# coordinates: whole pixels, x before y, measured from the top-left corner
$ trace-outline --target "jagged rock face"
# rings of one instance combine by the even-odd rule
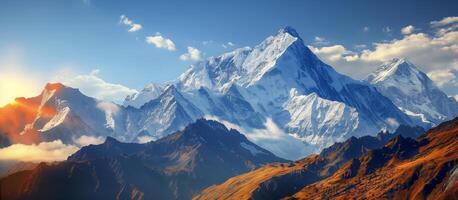
[[[423,122],[427,123],[431,126],[434,126],[446,120],[450,120],[457,116],[458,116],[458,104],[455,99],[447,97],[447,95],[440,90],[427,75],[419,70],[414,64],[403,58],[400,59],[396,58],[382,65],[373,73],[368,76],[367,81],[376,87],[380,92],[391,100],[398,108],[411,117]]]
[[[3,193],[2,197],[6,199],[26,199],[31,197],[41,199],[157,199],[189,199],[197,192],[206,187],[223,181],[232,176],[246,172],[267,163],[278,162],[287,162],[264,149],[247,140],[245,136],[234,130],[229,130],[223,125],[215,121],[200,120],[179,131],[157,141],[144,144],[122,143],[109,136],[103,144],[84,147],[65,161],[56,165],[49,165],[42,164],[33,170],[16,173],[0,180]]]

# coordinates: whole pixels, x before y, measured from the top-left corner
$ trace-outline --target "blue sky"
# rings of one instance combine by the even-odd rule
[[[416,35],[420,44],[422,34],[432,41],[440,37],[438,31],[449,27],[456,33],[456,24],[454,16],[458,16],[458,1],[423,1],[415,0],[401,1],[246,1],[100,1],[96,0],[14,1],[0,1],[0,79],[7,80],[15,78],[16,83],[12,86],[6,87],[5,81],[1,82],[5,87],[0,87],[0,105],[10,101],[11,95],[30,96],[36,95],[46,82],[58,80],[66,81],[82,87],[94,79],[121,91],[115,99],[108,94],[98,94],[97,88],[88,88],[83,92],[103,98],[119,101],[119,95],[140,89],[149,82],[162,82],[176,78],[180,74],[196,59],[204,59],[242,46],[254,46],[283,26],[289,25],[295,28],[306,42],[324,60],[340,71],[359,79],[372,70],[387,56],[406,56],[426,72],[440,80],[445,76],[449,81],[440,85],[451,96],[458,94],[457,72],[458,64],[456,50],[437,55],[434,59],[416,58],[417,52],[413,52],[385,55],[377,54],[374,43],[394,45]],[[168,39],[174,44],[174,48],[159,48],[154,44],[146,42],[146,36],[156,37],[158,32],[163,39]],[[193,56],[180,56],[186,53],[191,46],[201,54]],[[433,21],[439,22],[447,17],[451,17],[448,24],[437,26],[433,25]],[[361,59],[348,61],[347,55],[358,55]],[[446,47],[456,47],[456,41],[447,41]],[[402,33],[401,29],[410,25],[414,26],[406,33]],[[364,49],[374,53],[362,59]],[[125,23],[120,22],[121,15],[125,15],[128,19]],[[129,32],[134,23],[142,27]],[[12,92],[18,84],[26,85]],[[78,76],[79,80],[68,80]],[[427,48],[423,52],[434,51]],[[433,43],[431,48],[438,48]]]

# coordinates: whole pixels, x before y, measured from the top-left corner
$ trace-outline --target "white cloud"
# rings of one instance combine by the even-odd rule
[[[189,46],[187,48],[187,52],[179,56],[180,60],[186,61],[190,60],[195,61],[201,60],[201,52],[197,49],[193,47]]]
[[[38,162],[45,161],[45,162],[66,160],[68,156],[76,152],[79,148],[73,145],[69,145],[63,144],[61,140],[57,140],[50,142],[44,142],[37,144],[39,145],[34,144],[30,145],[18,144],[14,144],[10,146],[0,149],[0,160],[10,160],[32,162]]]
[[[128,33],[129,32],[135,32],[140,30],[141,28],[142,30],[142,25],[140,24],[135,23],[126,16],[125,15],[121,15],[120,18],[120,23],[129,27]]]
[[[111,102],[103,101],[97,104],[97,108],[98,108],[103,111],[107,113],[114,114],[118,114],[116,113],[120,110],[119,106]]]
[[[371,29],[367,26],[366,26],[362,28],[364,29],[362,30],[365,32],[367,32]]]
[[[102,137],[88,136],[84,135],[77,138],[73,139],[74,145],[65,144],[60,140],[56,140],[49,142],[42,142],[38,144],[24,145],[26,144],[14,144],[10,146],[4,148],[0,148],[0,160],[13,161],[36,162],[43,162],[62,161],[67,159],[71,155],[77,151],[82,147],[92,144],[99,144],[103,143],[105,139]]]
[[[458,87],[458,70],[454,69],[442,69],[440,70],[434,70],[429,72],[428,75],[432,80],[436,82],[436,83],[439,87],[443,87],[447,85]]]
[[[382,28],[382,31],[385,33],[390,33],[392,31],[390,27],[389,26],[385,26],[387,27]]]
[[[83,93],[89,96],[104,100],[109,101],[120,103],[123,101],[126,96],[138,92],[134,90],[120,84],[109,83],[102,79],[98,76],[100,71],[97,69],[88,74],[82,74],[78,75],[72,74],[59,74],[54,78],[56,82],[60,82],[68,86],[80,89]]]
[[[353,51],[347,50],[344,46],[340,45],[332,45],[334,46],[330,46],[318,48],[317,47],[309,46],[309,47],[314,53],[326,58],[327,59],[333,62],[343,59],[343,60],[351,62],[351,61],[355,61],[359,57]]]
[[[175,51],[176,49],[174,42],[170,39],[162,37],[160,33],[159,32],[155,34],[157,35],[151,36],[147,36],[146,38],[146,42],[153,45],[157,48],[161,48],[166,49],[170,51]]]
[[[410,25],[407,26],[402,28],[401,31],[402,34],[407,35],[412,33],[416,30],[414,26]]]
[[[443,26],[455,23],[458,23],[458,16],[452,16],[450,17],[446,17],[439,21],[434,21],[430,22],[431,26],[436,27]]]
[[[391,126],[392,129],[396,129],[394,128],[399,127],[399,123],[396,119],[392,118],[388,118],[384,121],[390,126]]]
[[[266,129],[253,129],[247,130],[237,125],[227,121],[218,118],[213,116],[206,116],[204,118],[218,121],[224,124],[228,128],[237,130],[241,133],[245,135],[249,140],[258,145],[268,150],[278,156],[284,158],[291,160],[296,160],[304,157],[314,152],[315,148],[303,142],[299,139],[292,136],[286,133],[274,123],[272,119],[267,119],[264,125]]]
[[[153,141],[154,139],[154,137],[145,135],[146,136],[141,136],[137,137],[138,142],[141,144],[147,143]]]
[[[116,116],[117,114],[120,109],[121,108],[117,105],[111,102],[106,101],[102,101],[97,103],[97,108],[103,111],[104,111],[107,124],[106,122],[105,126],[106,128],[115,129],[116,124],[114,118],[115,114]]]
[[[92,144],[94,145],[101,144],[105,141],[104,137],[98,136],[100,137],[90,136],[83,135],[73,140],[75,144],[79,145],[79,147],[87,146]]]
[[[226,49],[227,48],[235,46],[235,44],[231,42],[226,42],[228,43],[222,44],[222,47]]]

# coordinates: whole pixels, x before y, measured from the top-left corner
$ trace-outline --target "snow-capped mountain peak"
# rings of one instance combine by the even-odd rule
[[[294,37],[299,38],[300,38],[299,34],[297,32],[293,27],[289,26],[285,26],[285,27],[279,30],[278,32],[281,33],[286,33]]]
[[[412,76],[416,77],[421,76],[421,72],[418,68],[405,58],[394,58],[387,62],[386,62],[379,67],[376,71],[368,76],[367,80],[372,83],[377,83],[395,77],[407,77]]]
[[[205,113],[205,114],[217,116],[240,125],[245,120],[239,114],[258,119],[256,123],[250,123],[262,126],[261,122],[270,118],[287,132],[296,135],[308,142],[316,144],[325,141],[344,138],[351,135],[358,135],[390,126],[387,122],[391,118],[400,123],[410,124],[408,117],[398,110],[388,99],[384,97],[373,88],[352,79],[335,71],[332,67],[324,63],[307,47],[294,28],[286,27],[281,29],[274,35],[267,38],[256,47],[239,49],[216,57],[212,57],[191,67],[177,79],[175,83],[180,91],[184,91],[194,105],[200,108],[201,102],[206,102],[204,111],[214,111],[214,113]],[[343,116],[329,124],[329,117],[317,118],[312,120],[306,115],[299,115],[295,110],[305,110],[313,112],[320,110],[323,116],[333,116],[332,112],[339,110],[346,111],[345,116],[352,116],[352,120],[346,121]],[[234,106],[243,111],[226,118],[227,110],[221,116],[221,109],[234,110]],[[213,95],[201,96],[198,92],[202,87],[207,89]],[[236,87],[237,93],[236,98],[225,99]],[[319,106],[308,108],[303,102],[316,102]],[[307,127],[298,125],[304,121],[309,122]],[[315,94],[316,100],[312,97],[308,94]],[[295,91],[295,95],[291,96],[290,91]],[[211,105],[223,105],[216,107]]]
[[[143,89],[139,92],[133,94],[126,97],[124,102],[123,103],[124,106],[132,106],[138,108],[139,108],[146,103],[151,100],[156,98],[164,91],[165,87],[163,85],[155,83],[150,83]]]
[[[458,115],[458,103],[452,99],[448,98],[446,94],[441,91],[428,76],[419,69],[412,63],[405,58],[395,58],[383,64],[374,72],[368,76],[366,80],[380,91],[383,95],[387,97],[401,110],[405,113],[423,122],[435,125],[447,119],[452,119]]]

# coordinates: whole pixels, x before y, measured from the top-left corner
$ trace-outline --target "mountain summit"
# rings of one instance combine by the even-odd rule
[[[383,64],[373,73],[368,76],[366,80],[377,88],[382,94],[391,99],[394,104],[401,110],[408,115],[409,115],[433,126],[438,124],[446,120],[452,119],[458,115],[458,104],[455,99],[450,98],[438,88],[430,78],[413,64],[404,58],[395,58]]]
[[[207,60],[192,66],[176,80],[175,84],[189,99],[206,113],[238,124],[244,127],[256,125],[260,128],[269,118],[286,132],[298,136],[308,143],[321,146],[326,146],[354,135],[358,136],[384,129],[393,129],[398,124],[411,124],[411,120],[386,98],[373,88],[359,81],[354,80],[347,76],[338,73],[330,66],[324,63],[308,48],[304,44],[298,33],[291,26],[278,30],[276,35],[269,37],[253,48],[241,48],[217,57],[211,57]],[[214,113],[211,104],[205,102],[211,102],[220,108],[231,107],[230,104],[243,102],[243,108],[249,112],[249,116],[257,116],[259,122],[246,123],[245,115],[240,116],[235,113],[230,115]],[[240,102],[228,102],[220,98],[232,93],[236,91]],[[197,91],[203,89],[212,94],[205,96],[198,95]]]

